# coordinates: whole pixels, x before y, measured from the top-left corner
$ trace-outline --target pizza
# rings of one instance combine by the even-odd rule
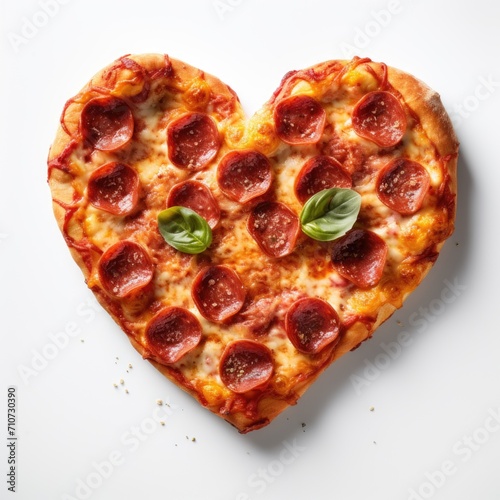
[[[266,104],[248,119],[235,92],[216,77],[163,54],[125,55],[98,72],[77,94],[66,102],[48,158],[48,180],[56,219],[69,250],[82,271],[88,287],[129,338],[135,349],[176,385],[189,393],[202,405],[244,433],[265,426],[302,395],[331,363],[366,340],[404,301],[429,271],[455,226],[457,138],[438,94],[410,74],[366,58],[330,61],[287,73]]]

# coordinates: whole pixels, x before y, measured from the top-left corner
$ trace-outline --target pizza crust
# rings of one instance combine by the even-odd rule
[[[115,62],[99,72],[66,107],[62,121],[66,126],[59,126],[48,156],[49,172],[48,182],[52,194],[54,215],[73,257],[100,303],[127,334],[133,347],[165,376],[195,398],[203,405],[229,422],[243,433],[265,426],[290,405],[295,403],[333,361],[355,348],[372,336],[374,331],[400,307],[405,299],[418,285],[432,267],[445,240],[453,231],[456,205],[458,142],[450,120],[441,102],[439,95],[418,79],[400,70],[387,67],[388,82],[395,89],[418,119],[427,136],[434,145],[446,172],[443,184],[448,226],[441,236],[429,242],[429,247],[412,266],[412,273],[393,300],[382,300],[373,307],[377,314],[368,321],[364,317],[352,321],[343,330],[340,342],[333,348],[326,348],[319,357],[314,373],[294,383],[293,389],[282,395],[267,391],[256,393],[256,404],[251,408],[234,409],[231,405],[243,404],[241,399],[236,398],[224,404],[207,400],[200,389],[185,379],[175,367],[158,363],[144,345],[139,332],[144,329],[145,319],[131,327],[132,322],[121,313],[121,302],[106,296],[93,275],[100,254],[91,249],[86,253],[69,242],[67,222],[67,206],[79,196],[84,196],[75,183],[79,166],[66,161],[64,168],[54,167],[71,143],[80,141],[79,118],[84,105],[90,98],[100,94],[95,89],[110,86],[109,73],[117,66]],[[170,65],[173,76],[171,83],[178,92],[185,92],[190,83],[200,81],[202,86],[206,83],[211,92],[226,100],[230,112],[222,108],[219,127],[226,135],[225,150],[235,145],[241,149],[251,144],[258,150],[269,155],[275,152],[279,143],[270,124],[274,105],[289,92],[288,82],[299,72],[289,74],[262,110],[246,122],[237,96],[228,86],[215,77],[180,61],[158,54],[128,56],[130,60],[138,62],[146,72],[162,71]],[[327,61],[299,73],[307,75],[326,75],[322,85],[332,84],[337,74],[352,61]],[[188,104],[194,110],[197,106],[197,99],[206,99],[202,88],[194,91]],[[376,73],[383,73],[383,64],[368,62]],[[129,92],[139,92],[131,82]],[[251,137],[254,132],[258,135],[252,142]],[[380,297],[386,293],[380,288]]]

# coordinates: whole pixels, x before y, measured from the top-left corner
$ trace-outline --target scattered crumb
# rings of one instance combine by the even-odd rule
[[[128,394],[129,394],[129,393],[128,389],[125,389],[125,393]]]
[[[397,322],[398,326],[402,326],[400,327],[404,326],[403,322],[399,320]]]
[[[157,399],[156,402],[157,405],[161,406],[163,405],[163,401],[161,399]]]
[[[192,442],[196,442],[196,438],[194,436],[191,440]]]
[[[160,421],[160,425],[165,426],[165,422],[164,421]]]
[[[374,406],[370,406],[369,410],[372,412],[375,410]]]
[[[128,368],[131,369],[133,368],[132,364],[130,363],[129,362]]]
[[[120,379],[120,384],[123,385],[124,384],[124,380],[122,379]]]
[[[372,441],[374,442],[372,443],[376,445],[377,444],[376,441]]]
[[[118,385],[115,383],[113,383],[113,386],[116,388],[118,388]]]
[[[80,342],[83,343],[86,341],[84,339],[80,339]]]

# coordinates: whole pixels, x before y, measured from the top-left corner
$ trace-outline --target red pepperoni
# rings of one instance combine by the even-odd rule
[[[180,206],[190,208],[204,218],[212,229],[216,226],[220,218],[220,209],[218,204],[208,187],[200,181],[192,180],[187,180],[173,186],[169,194],[167,201],[167,207]]]
[[[323,132],[326,118],[326,112],[318,101],[306,95],[294,95],[279,102],[274,111],[274,117],[276,132],[280,139],[289,144],[312,144],[318,142]]]
[[[330,344],[338,342],[340,331],[340,320],[338,315],[334,308],[327,302],[318,298],[303,298],[295,302],[288,310],[285,316],[285,329],[289,339],[296,349],[304,353],[311,354],[319,353],[323,348]]]
[[[116,162],[110,162],[100,167],[93,172],[89,178],[87,195],[91,204],[97,208],[115,215],[126,215],[132,212],[137,205],[139,194],[139,179],[137,174],[130,166]]]
[[[293,251],[299,233],[300,227],[298,218],[294,212],[285,205],[279,202],[262,202],[255,207],[251,212],[247,224],[247,228],[250,234],[264,253],[271,257],[282,257],[289,254]]]
[[[302,168],[297,176],[294,187],[296,196],[301,203],[305,203],[311,196],[322,190],[336,187],[339,188],[352,188],[352,180],[349,174],[343,170],[342,165],[335,159],[329,156],[315,156],[307,161]]]
[[[375,91],[369,93],[359,100],[354,109],[352,115],[352,124],[355,131],[359,136],[372,141],[382,147],[388,147],[395,146],[402,138],[406,132],[407,122],[405,112],[399,100],[393,95],[386,91]]]
[[[149,256],[142,246],[134,242],[125,240],[113,245],[104,252],[98,263],[98,271],[101,283],[105,291],[114,296],[119,298],[123,298],[139,290],[149,284],[152,279],[154,271],[154,266]]]
[[[359,229],[353,229],[344,236],[336,241],[332,249],[331,257],[333,266],[339,274],[361,288],[369,288],[375,286],[380,280],[382,276],[386,260],[388,248],[386,242],[375,233],[367,230]]]
[[[199,344],[202,334],[202,328],[200,323],[196,317],[189,311],[180,307],[167,307],[156,314],[148,323],[145,330],[145,335],[148,347],[154,355],[163,362],[168,364],[175,363]]]
[[[237,273],[228,267],[221,265],[207,267],[201,270],[195,278],[192,285],[192,296],[195,303],[202,316],[211,321],[216,322],[222,322],[239,312],[244,303],[246,292],[244,287]]]
[[[218,129],[216,123],[210,116],[200,113],[190,113],[181,117],[170,123],[167,130],[167,135],[168,151],[169,157],[173,164],[180,168],[192,170],[199,170],[205,167],[214,158],[218,151],[220,146],[220,139]]]
[[[97,150],[108,151],[113,151],[118,149],[127,144],[132,137],[134,129],[134,121],[132,112],[128,105],[122,100],[116,97],[109,96],[91,99],[84,107],[81,114],[80,121],[81,130],[83,138]]]
[[[222,192],[232,200],[244,203],[265,193],[270,187],[272,178],[271,173],[271,166],[267,157],[260,153],[255,151],[234,151],[224,156],[219,165],[217,171],[217,181]]]
[[[254,389],[262,389],[270,379],[274,370],[274,366],[272,354],[269,348],[259,342],[248,340],[236,340],[227,345],[221,357],[219,368],[219,372],[222,382],[232,391],[238,393],[244,393]]]
[[[409,215],[418,211],[421,207],[430,183],[430,178],[428,173],[423,166],[416,162],[407,159],[399,158],[388,163],[380,172],[377,179],[377,194],[380,200],[388,207],[404,215]]]

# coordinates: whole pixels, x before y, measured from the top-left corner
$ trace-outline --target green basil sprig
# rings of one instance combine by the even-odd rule
[[[323,241],[331,241],[343,235],[352,228],[357,218],[361,204],[361,196],[355,191],[350,189],[336,188],[332,188],[323,190],[315,194],[305,203],[300,215],[300,221],[303,232],[307,235],[316,240]]]
[[[158,215],[158,224],[159,230],[166,242],[176,249],[184,253],[193,254],[201,253],[209,247],[212,241],[212,231],[206,220],[194,211],[186,207],[174,206],[162,211]]]

